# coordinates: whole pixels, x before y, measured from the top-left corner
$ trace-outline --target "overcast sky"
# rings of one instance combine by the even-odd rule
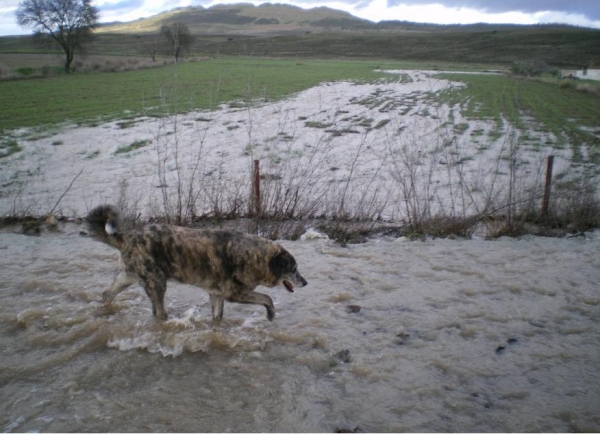
[[[525,24],[548,23],[563,23],[588,27],[600,28],[600,0],[284,0],[272,2],[292,4],[305,8],[325,6],[346,11],[356,16],[377,22],[383,20],[402,20],[425,23],[452,24],[458,23],[463,24],[483,22],[488,23],[508,23]],[[101,10],[101,22],[128,21],[149,16],[181,6],[200,5],[206,7],[224,3],[239,3],[241,0],[92,0]],[[20,0],[0,0],[0,35],[26,34],[30,32],[17,26],[14,14]],[[262,4],[265,0],[246,0],[247,3]]]

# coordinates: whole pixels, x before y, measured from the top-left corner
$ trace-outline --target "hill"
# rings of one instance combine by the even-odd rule
[[[600,64],[600,32],[565,28],[511,28],[503,30],[483,30],[479,28],[457,31],[447,30],[402,32],[313,32],[302,35],[286,35],[270,37],[248,37],[230,38],[226,41],[205,41],[201,48],[204,54],[269,56],[284,57],[315,57],[332,58],[341,57],[407,60],[411,61],[473,63],[493,65],[508,65],[516,61],[543,60],[552,66],[561,67],[573,66],[578,68],[592,63]]]
[[[243,3],[231,5],[217,5],[210,8],[205,8],[201,6],[178,8],[154,16],[125,23],[112,23],[105,25],[98,29],[98,33],[148,33],[157,32],[162,25],[177,22],[185,22],[193,34],[231,34],[260,35],[264,36],[275,34],[298,33],[315,30],[348,29],[360,30],[373,27],[375,23],[355,17],[348,13],[324,7],[305,9],[296,6],[266,3],[259,6]]]
[[[248,56],[333,58],[369,58],[435,62],[478,63],[491,67],[510,64],[516,61],[540,59],[555,67],[580,67],[600,63],[600,30],[561,25],[439,25],[392,21],[376,23],[355,17],[345,12],[323,7],[304,9],[293,6],[269,3],[258,6],[242,3],[231,5],[218,5],[207,9],[201,6],[180,8],[131,22],[103,24],[96,32],[97,40],[86,48],[89,54],[126,55],[147,55],[163,42],[158,32],[162,25],[178,22],[185,22],[196,37],[189,54],[193,56],[219,56],[223,55]],[[40,52],[32,37],[0,37],[0,53]]]

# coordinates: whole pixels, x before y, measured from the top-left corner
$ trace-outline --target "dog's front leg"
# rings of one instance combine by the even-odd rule
[[[274,319],[275,313],[273,302],[270,296],[260,293],[251,291],[244,293],[239,293],[232,296],[228,301],[249,304],[256,304],[265,306],[267,310],[267,318],[271,321]]]
[[[114,280],[111,286],[103,292],[102,297],[102,302],[107,305],[111,303],[114,298],[121,292],[133,284],[137,281],[137,275],[128,273],[124,270],[121,270],[117,275]]]
[[[219,321],[222,319],[224,310],[224,300],[221,296],[210,293],[210,302],[211,302],[213,321]]]

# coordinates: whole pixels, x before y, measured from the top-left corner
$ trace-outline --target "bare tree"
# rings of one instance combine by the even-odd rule
[[[146,54],[149,54],[153,62],[155,62],[156,58],[157,53],[158,55],[159,47],[158,36],[152,36],[152,39],[147,43],[145,48]]]
[[[70,73],[75,51],[82,48],[84,44],[90,41],[93,30],[97,25],[99,14],[99,9],[91,4],[91,0],[23,0],[19,4],[16,14],[18,24],[23,27],[32,28],[35,33],[41,37],[48,38],[58,44],[64,52],[66,57],[65,64],[65,72]]]
[[[168,47],[174,57],[176,63],[183,50],[189,50],[190,47],[193,41],[193,37],[190,32],[189,27],[184,23],[180,22],[176,22],[170,25],[163,25],[161,28],[161,33],[165,39]]]

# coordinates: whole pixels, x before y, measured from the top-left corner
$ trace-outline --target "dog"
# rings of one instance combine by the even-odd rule
[[[149,224],[140,229],[124,230],[118,210],[110,205],[102,205],[93,209],[85,219],[92,237],[120,250],[120,271],[109,288],[103,292],[102,301],[107,305],[123,290],[139,281],[152,303],[153,314],[160,320],[166,320],[168,316],[164,304],[167,280],[171,279],[202,288],[209,293],[213,320],[219,321],[223,317],[224,301],[249,304],[263,305],[267,311],[267,317],[271,322],[276,314],[271,296],[253,291],[259,284],[268,287],[282,286],[292,293],[295,286],[304,287],[308,282],[298,273],[296,259],[283,247],[263,238],[236,231],[194,229],[162,224]]]

